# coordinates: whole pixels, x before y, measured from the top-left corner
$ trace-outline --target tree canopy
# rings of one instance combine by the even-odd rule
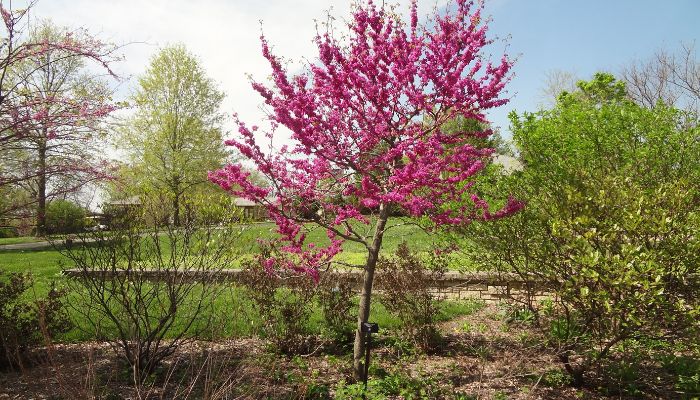
[[[218,90],[214,81],[208,77],[195,56],[182,45],[173,45],[163,49],[152,58],[149,68],[139,80],[139,88],[133,96],[133,101],[136,108],[135,116],[129,121],[118,144],[128,152],[129,162],[123,176],[128,183],[127,192],[162,197],[165,202],[170,204],[170,211],[173,224],[180,225],[181,212],[189,196],[207,187],[207,172],[222,166],[230,154],[224,147],[220,123],[222,118],[220,106],[225,94]]]

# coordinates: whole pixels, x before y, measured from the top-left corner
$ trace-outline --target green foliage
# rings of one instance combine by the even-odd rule
[[[27,351],[30,347],[50,340],[57,335],[65,332],[70,329],[70,324],[62,302],[65,292],[52,285],[46,297],[34,300],[28,297],[33,281],[31,275],[18,273],[6,274],[0,270],[0,367],[23,368],[27,362]]]
[[[671,331],[681,335],[697,323],[700,313],[699,279],[700,253],[700,145],[698,129],[684,125],[679,111],[660,105],[651,110],[643,108],[626,99],[624,84],[605,74],[597,74],[591,82],[579,82],[577,91],[561,94],[554,109],[511,116],[515,141],[525,169],[501,178],[492,196],[499,199],[505,192],[527,202],[527,207],[515,216],[492,224],[473,224],[465,230],[473,241],[469,250],[476,263],[519,274],[534,291],[547,287],[557,295],[547,307],[529,299],[529,309],[534,315],[533,321],[546,337],[577,385],[583,384],[583,373],[617,350],[615,345],[629,338],[644,337],[661,337]]]
[[[85,210],[81,207],[74,203],[66,200],[54,200],[48,204],[46,212],[46,234],[59,234],[78,233],[83,231],[85,227],[86,217]]]
[[[682,392],[685,399],[696,399],[700,398],[700,359],[686,356],[667,355],[661,359],[662,365],[666,371],[676,377],[676,381],[675,385],[676,389]]]
[[[441,301],[435,297],[431,291],[442,277],[447,269],[447,262],[445,257],[433,253],[430,257],[423,259],[416,253],[410,251],[405,242],[398,247],[395,256],[380,258],[378,265],[379,273],[377,283],[382,290],[381,301],[389,311],[395,314],[401,319],[403,336],[425,351],[432,349],[439,340],[439,334],[435,325],[438,319],[441,307]]]
[[[220,127],[222,116],[219,109],[224,96],[218,89],[214,81],[208,77],[195,56],[188,52],[183,45],[175,45],[163,49],[152,58],[149,68],[139,80],[139,87],[133,98],[137,112],[118,139],[117,147],[127,150],[130,162],[121,169],[119,183],[112,188],[113,196],[126,196],[139,195],[143,202],[157,203],[168,220],[177,226],[190,213],[199,209],[189,205],[188,200],[199,194],[205,193],[210,202],[228,203],[232,200],[221,190],[208,183],[207,172],[221,167],[231,154],[224,147],[223,134]]]
[[[571,379],[569,375],[563,370],[559,368],[551,369],[547,371],[542,375],[541,380],[541,384],[545,386],[557,388],[567,386],[571,383]]]
[[[469,119],[460,115],[442,125],[441,130],[446,133],[452,133],[463,132],[467,134],[480,133],[491,129],[487,124],[473,119]],[[493,148],[496,154],[512,156],[513,152],[509,143],[503,139],[499,132],[493,131],[490,135],[485,138],[475,136],[470,139],[472,144],[476,147],[481,148]]]
[[[340,400],[381,399],[400,398],[408,400],[431,399],[439,398],[444,399],[459,399],[464,398],[463,396],[444,389],[438,384],[438,380],[433,376],[429,374],[421,375],[414,377],[401,370],[390,373],[385,372],[378,374],[371,371],[366,392],[363,383],[348,384],[344,381],[339,382],[335,389],[335,399]]]
[[[18,235],[17,229],[12,227],[0,227],[0,238],[16,238]]]

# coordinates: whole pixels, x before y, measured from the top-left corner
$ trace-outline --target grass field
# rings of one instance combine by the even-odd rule
[[[71,261],[56,251],[47,249],[38,251],[22,250],[0,250],[0,270],[11,272],[31,272],[39,280],[50,279],[59,276],[62,269],[71,267]],[[402,242],[406,241],[414,251],[424,251],[430,248],[435,240],[439,241],[440,237],[430,235],[414,224],[406,224],[399,221],[389,229],[384,239],[382,249],[382,254],[392,254]],[[241,225],[241,235],[236,242],[236,247],[241,255],[254,254],[258,251],[258,239],[273,239],[277,236],[274,223],[259,223],[255,224]],[[348,263],[360,264],[365,261],[366,251],[360,244],[352,242],[344,242],[343,251],[336,259]],[[306,242],[323,246],[328,245],[329,242],[323,229],[308,226]],[[40,239],[28,238],[11,238],[17,243],[28,242],[32,239],[36,242]],[[10,239],[0,239],[7,241],[0,244],[10,244]]]
[[[42,238],[30,237],[14,237],[10,238],[0,238],[0,245],[20,244],[27,243],[32,243],[44,241],[44,239]]]
[[[27,272],[33,275],[35,282],[31,295],[39,297],[47,293],[53,281],[60,285],[65,283],[61,270],[73,267],[72,261],[55,250],[0,250],[0,271],[9,272]],[[223,335],[245,336],[255,333],[255,328],[259,323],[256,315],[250,313],[251,307],[250,301],[241,288],[232,287],[218,302],[216,309],[227,310],[228,314],[221,327]],[[427,251],[435,241],[441,239],[427,233],[414,224],[407,224],[399,222],[392,226],[385,237],[382,250],[383,254],[392,254],[404,240],[414,251]],[[259,246],[258,239],[272,239],[276,238],[275,225],[271,223],[255,223],[241,226],[240,235],[235,242],[237,250],[245,258],[257,252]],[[347,263],[362,264],[366,257],[366,251],[359,243],[347,242],[343,246],[343,252],[337,256],[337,260]],[[329,243],[324,230],[309,226],[306,241],[323,247]],[[374,316],[384,326],[389,328],[398,326],[398,322],[379,304],[373,311]],[[77,328],[62,339],[71,341],[91,339]],[[319,331],[322,318],[319,310],[315,308],[311,331]],[[463,311],[459,306],[445,309],[445,318],[449,318]],[[19,242],[29,238],[16,238]],[[239,265],[231,265],[235,268]]]

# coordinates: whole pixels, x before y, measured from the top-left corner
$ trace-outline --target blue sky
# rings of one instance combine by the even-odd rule
[[[315,33],[315,19],[325,19],[325,9],[340,18],[348,17],[351,0],[267,0],[263,2],[251,0],[85,0],[40,0],[32,13],[39,18],[50,17],[58,24],[86,28],[99,37],[118,43],[133,43],[123,48],[125,60],[114,68],[126,79],[120,86],[119,96],[126,97],[135,85],[135,77],[144,72],[153,53],[168,43],[181,42],[200,59],[205,69],[227,94],[223,111],[230,113],[236,111],[248,124],[259,124],[265,115],[258,109],[262,99],[250,88],[246,73],[263,80],[269,73],[269,67],[261,55],[259,46],[260,20],[276,53],[291,61],[315,57],[317,52],[311,40]],[[508,89],[512,98],[510,103],[488,114],[494,124],[500,127],[505,137],[509,135],[507,114],[512,110],[535,111],[541,101],[540,91],[548,71],[559,70],[572,72],[583,79],[600,70],[618,72],[620,67],[637,59],[646,59],[658,48],[675,49],[682,43],[700,39],[700,0],[485,0],[487,12],[492,16],[491,33],[509,40],[508,53],[519,57],[514,69],[515,76]],[[453,0],[419,0],[419,14],[424,16],[435,6],[443,7]],[[500,41],[491,50],[499,59],[505,47]],[[400,11],[407,12],[409,0],[397,0]],[[235,130],[232,124],[226,127],[230,132]]]
[[[541,91],[548,71],[559,70],[572,72],[582,79],[588,78],[597,71],[619,72],[621,67],[637,60],[644,60],[661,48],[672,50],[679,49],[681,42],[688,43],[700,40],[700,1],[694,0],[607,0],[570,1],[560,0],[486,0],[487,11],[493,18],[490,28],[491,33],[501,38],[510,36],[508,54],[518,55],[518,61],[514,68],[515,76],[508,88],[512,99],[507,105],[489,114],[494,124],[501,127],[504,134],[509,137],[507,113],[514,109],[520,111],[535,111],[541,102]]]

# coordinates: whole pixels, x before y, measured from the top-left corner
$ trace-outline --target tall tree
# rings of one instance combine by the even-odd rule
[[[653,56],[646,60],[632,63],[624,67],[621,72],[622,78],[626,83],[627,90],[631,99],[643,106],[653,108],[661,102],[668,106],[674,106],[694,113],[695,121],[700,113],[700,64],[694,44],[683,44],[678,51],[672,52],[661,49],[655,52]]]
[[[224,94],[218,90],[214,81],[208,77],[195,56],[188,52],[183,45],[174,45],[163,49],[153,57],[146,73],[139,80],[139,87],[133,98],[136,108],[136,112],[119,144],[129,152],[130,162],[128,171],[135,184],[135,189],[141,193],[148,192],[164,198],[170,203],[172,222],[178,227],[181,223],[181,214],[188,194],[201,189],[207,181],[207,171],[219,168],[224,164],[229,154],[223,144],[220,107]]]
[[[484,122],[483,111],[507,103],[500,94],[508,80],[511,63],[505,55],[496,65],[488,62],[480,52],[488,43],[486,21],[470,2],[458,0],[444,13],[437,13],[430,19],[432,26],[418,26],[417,4],[412,2],[408,24],[388,8],[368,2],[357,6],[348,25],[350,33],[347,41],[338,40],[331,29],[315,38],[320,58],[308,63],[306,72],[290,77],[278,56],[273,55],[266,40],[262,37],[262,51],[272,68],[273,88],[254,81],[253,86],[263,97],[270,110],[271,128],[264,139],[272,146],[278,126],[290,129],[293,147],[263,149],[256,134],[258,127],[238,122],[242,139],[227,142],[249,159],[272,184],[271,188],[256,186],[241,165],[231,165],[210,175],[211,179],[225,189],[265,206],[276,223],[290,257],[266,259],[266,267],[287,267],[316,276],[318,269],[338,253],[344,240],[360,243],[367,249],[354,350],[354,370],[357,378],[364,376],[363,360],[364,344],[361,324],[368,321],[374,274],[384,235],[392,226],[387,222],[395,209],[414,216],[427,216],[443,224],[466,223],[475,219],[490,219],[510,214],[522,205],[511,199],[503,209],[492,213],[476,195],[470,204],[454,210],[441,207],[444,201],[461,197],[469,192],[471,179],[485,166],[494,150],[473,146],[472,139],[478,136],[488,136],[489,132],[445,132],[442,125],[458,116]],[[328,248],[305,244],[304,224],[310,221],[326,229],[331,242]],[[371,217],[360,214],[361,207],[376,211]],[[350,197],[358,199],[358,203],[337,200]]]
[[[106,118],[116,107],[111,101],[111,90],[101,76],[87,70],[84,55],[79,47],[85,43],[91,43],[95,40],[83,32],[73,32],[44,21],[32,28],[28,39],[29,43],[43,43],[44,49],[33,52],[3,71],[3,83],[12,97],[2,105],[10,107],[5,119],[4,133],[0,140],[2,150],[2,174],[0,185],[12,185],[31,193],[31,203],[36,206],[35,216],[37,236],[45,233],[47,201],[54,197],[76,192],[88,182],[105,177],[103,165],[94,149]],[[14,118],[12,114],[27,115],[28,119]],[[28,204],[15,204],[14,207],[26,207]],[[69,42],[73,42],[75,47],[70,48]]]

